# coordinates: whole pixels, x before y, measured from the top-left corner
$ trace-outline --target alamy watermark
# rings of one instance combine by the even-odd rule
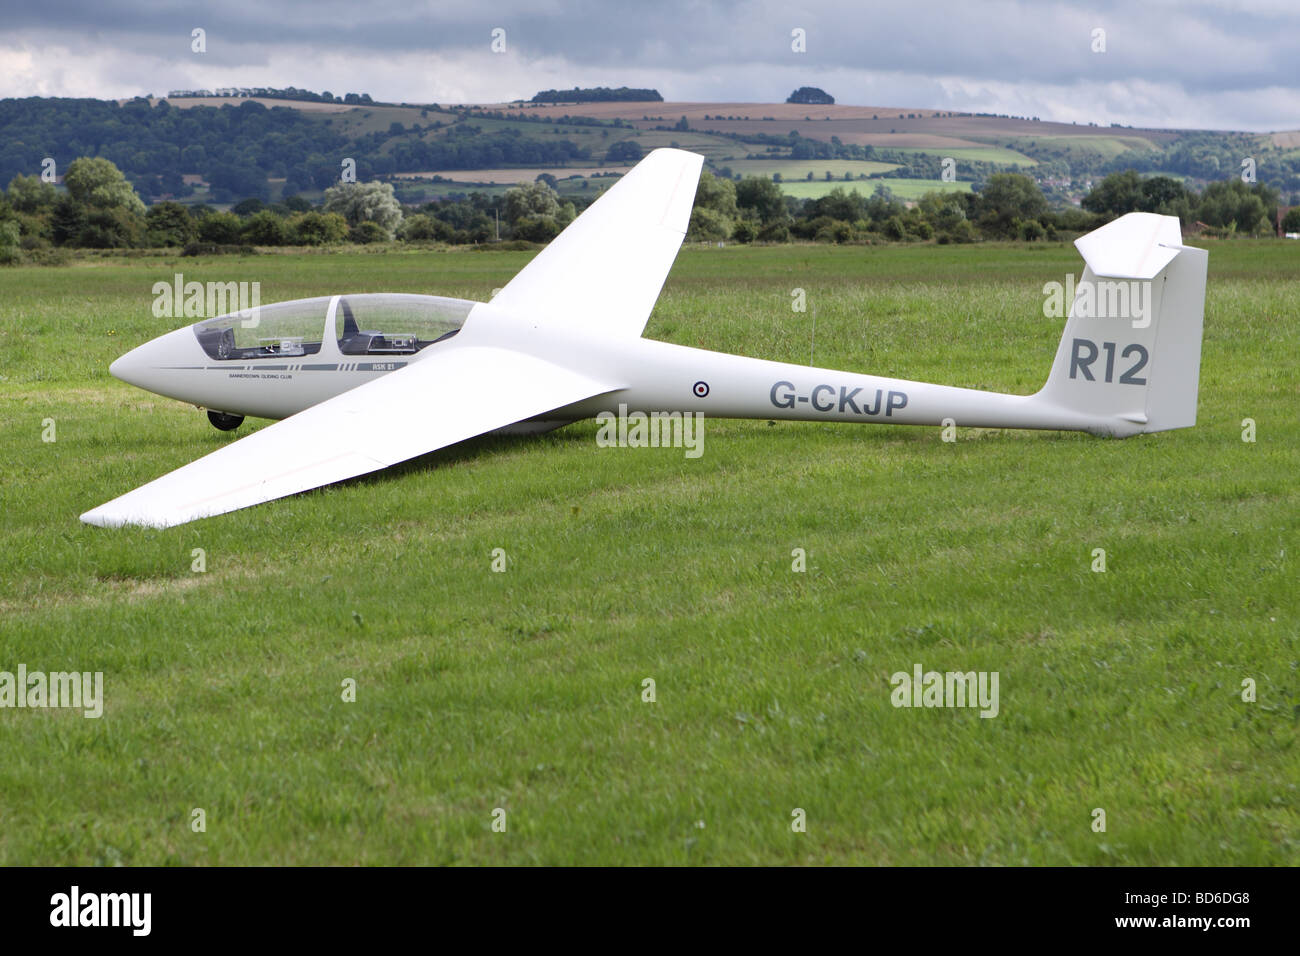
[[[185,281],[183,273],[175,273],[172,282],[160,281],[154,283],[151,290],[153,295],[152,314],[158,318],[207,318],[231,314],[240,315],[244,328],[256,328],[259,322],[260,298],[260,281],[205,282]]]
[[[57,672],[29,671],[25,664],[19,664],[16,672],[0,671],[0,708],[62,708],[83,709],[83,717],[95,719],[103,715],[103,672]]]
[[[1050,318],[1063,318],[1068,311],[1078,318],[1116,318],[1129,320],[1133,328],[1142,329],[1150,327],[1153,316],[1153,295],[1150,281],[1136,280],[1103,280],[1081,281],[1076,285],[1073,274],[1067,274],[1065,282],[1049,281],[1043,287],[1042,292],[1046,297],[1043,307],[1043,316]]]
[[[700,412],[629,412],[626,404],[620,404],[617,415],[608,411],[599,413],[595,418],[599,426],[596,441],[598,447],[658,448],[662,447],[685,448],[685,458],[694,459],[702,456],[704,443],[704,414]]]
[[[916,663],[911,674],[902,671],[891,675],[891,702],[895,708],[913,707],[924,708],[980,708],[980,718],[993,718],[999,714],[999,672],[941,672],[933,671],[923,672],[922,664]]]
[[[151,931],[152,894],[148,892],[96,893],[83,891],[75,883],[67,893],[56,893],[50,897],[51,910],[49,921],[51,926],[71,928],[84,927],[114,927],[129,928],[136,937],[148,936]]]

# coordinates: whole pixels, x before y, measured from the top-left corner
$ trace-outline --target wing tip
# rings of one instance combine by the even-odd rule
[[[114,526],[108,516],[104,513],[102,508],[98,508],[87,511],[81,514],[79,519],[83,524],[101,527],[110,527]]]
[[[107,504],[80,514],[80,521],[87,525],[105,528],[119,528],[127,526],[135,526],[145,528],[162,529],[177,523],[163,519],[139,515],[131,515],[113,511],[108,509]]]

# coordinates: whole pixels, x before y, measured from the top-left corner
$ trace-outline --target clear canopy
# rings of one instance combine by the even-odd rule
[[[335,316],[336,335],[341,353],[348,355],[377,354],[411,354],[460,330],[475,302],[466,300],[429,296],[389,293],[349,295],[341,298]]]
[[[407,294],[383,293],[341,296],[335,314],[333,334],[341,353],[347,355],[409,355],[458,332],[475,303],[467,300]],[[241,360],[314,355],[321,351],[331,297],[320,297],[276,303],[218,317],[194,326],[199,343],[210,357],[220,360]]]
[[[320,351],[325,318],[331,298],[327,296],[283,302],[253,308],[241,313],[231,313],[196,325],[195,330],[200,344],[211,357],[217,359],[244,359],[311,355]]]

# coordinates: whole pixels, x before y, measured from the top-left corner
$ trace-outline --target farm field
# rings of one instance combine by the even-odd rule
[[[1013,149],[989,146],[991,147],[959,147],[941,151],[941,156],[954,158],[960,161],[972,161],[998,163],[1028,167],[1037,165],[1037,161]],[[930,155],[939,155],[935,150],[903,146],[901,147],[888,147],[904,153],[924,153]]]
[[[836,188],[842,188],[848,191],[857,191],[864,196],[871,196],[881,184],[893,193],[896,198],[909,201],[918,199],[930,191],[971,191],[971,183],[967,181],[946,182],[941,180],[918,179],[877,178],[864,181],[825,180],[803,181],[782,181],[779,185],[785,194],[805,199],[822,197]]]
[[[550,174],[561,180],[575,176],[585,177],[598,176],[613,172],[616,178],[631,167],[610,166],[606,167],[587,166],[583,167],[544,167],[489,169],[439,170],[398,174],[397,179],[431,179],[436,176],[448,180],[470,184],[500,184],[513,185],[519,182],[533,182],[540,174]]]
[[[103,671],[104,715],[0,708],[0,864],[517,863],[1294,865],[1300,857],[1297,533],[1300,528],[1300,327],[1296,322],[1298,242],[1212,243],[1198,426],[1121,441],[1068,433],[959,429],[955,443],[924,427],[707,421],[704,456],[687,460],[680,449],[599,449],[591,421],[534,438],[480,438],[355,481],[165,531],[84,527],[79,513],[228,442],[194,408],[133,389],[106,374],[112,358],[184,321],[153,318],[151,288],[158,280],[260,280],[263,302],[335,292],[400,291],[486,298],[529,259],[531,252],[356,251],[205,258],[87,258],[65,268],[0,268],[0,671]],[[815,310],[817,365],[1028,394],[1046,380],[1062,321],[1042,317],[1043,284],[1082,267],[1068,244],[686,247],[646,329],[651,338],[793,362],[808,362]],[[889,677],[922,668],[1000,673],[1000,711],[893,708]],[[810,312],[791,312],[794,288],[805,289]],[[507,571],[490,570],[494,548],[505,550]],[[793,549],[805,549],[807,571],[792,571]],[[206,833],[190,829],[194,809],[206,812]],[[1256,422],[1256,441],[1242,442],[1244,418]]]
[[[1097,135],[1093,136],[1035,136],[1031,142],[1042,148],[1054,148],[1060,150],[1063,157],[1081,153],[1092,153],[1099,154],[1107,159],[1112,159],[1129,150],[1146,150],[1150,148],[1150,143],[1141,137],[1120,135]]]
[[[778,172],[784,180],[804,180],[810,171],[816,179],[823,179],[826,172],[830,172],[835,178],[842,180],[846,173],[856,178],[860,175],[869,176],[898,168],[898,164],[860,160],[794,160],[790,159],[758,160],[741,159],[727,163],[733,172],[746,176],[754,175],[769,178]]]

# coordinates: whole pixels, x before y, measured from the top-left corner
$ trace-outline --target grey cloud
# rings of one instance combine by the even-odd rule
[[[1029,102],[1037,90],[1107,90],[1098,112],[1121,113],[1140,106],[1145,123],[1166,125],[1162,113],[1204,98],[1208,115],[1230,99],[1258,114],[1273,108],[1281,123],[1294,117],[1300,94],[1300,7],[1281,0],[1033,2],[1029,0],[927,0],[912,4],[856,2],[797,4],[776,0],[743,3],[676,0],[635,6],[579,0],[477,4],[286,0],[278,3],[231,0],[217,4],[179,4],[150,0],[123,5],[93,0],[50,0],[9,11],[1,45],[18,43],[36,51],[53,44],[119,57],[125,65],[130,58],[154,58],[153,87],[200,69],[260,67],[284,76],[280,82],[308,86],[308,77],[287,76],[285,67],[311,72],[311,54],[351,65],[329,88],[370,89],[367,67],[408,55],[466,63],[487,50],[493,27],[505,27],[512,56],[527,63],[563,64],[563,68],[538,70],[538,78],[564,83],[625,82],[624,75],[670,76],[678,88],[664,91],[678,98],[761,101],[784,97],[792,84],[828,76],[901,78],[914,92],[895,101],[900,105],[947,106],[931,97],[941,78],[961,78],[969,86],[1014,87]],[[200,64],[189,50],[189,31],[196,25],[208,31],[208,50]],[[807,30],[807,54],[790,51],[790,30]],[[1105,29],[1107,52],[1091,52],[1091,30]],[[521,96],[546,83],[530,81],[526,69],[518,71]],[[409,91],[389,91],[401,99],[421,98],[416,77]],[[480,85],[496,89],[498,77],[484,75]]]

